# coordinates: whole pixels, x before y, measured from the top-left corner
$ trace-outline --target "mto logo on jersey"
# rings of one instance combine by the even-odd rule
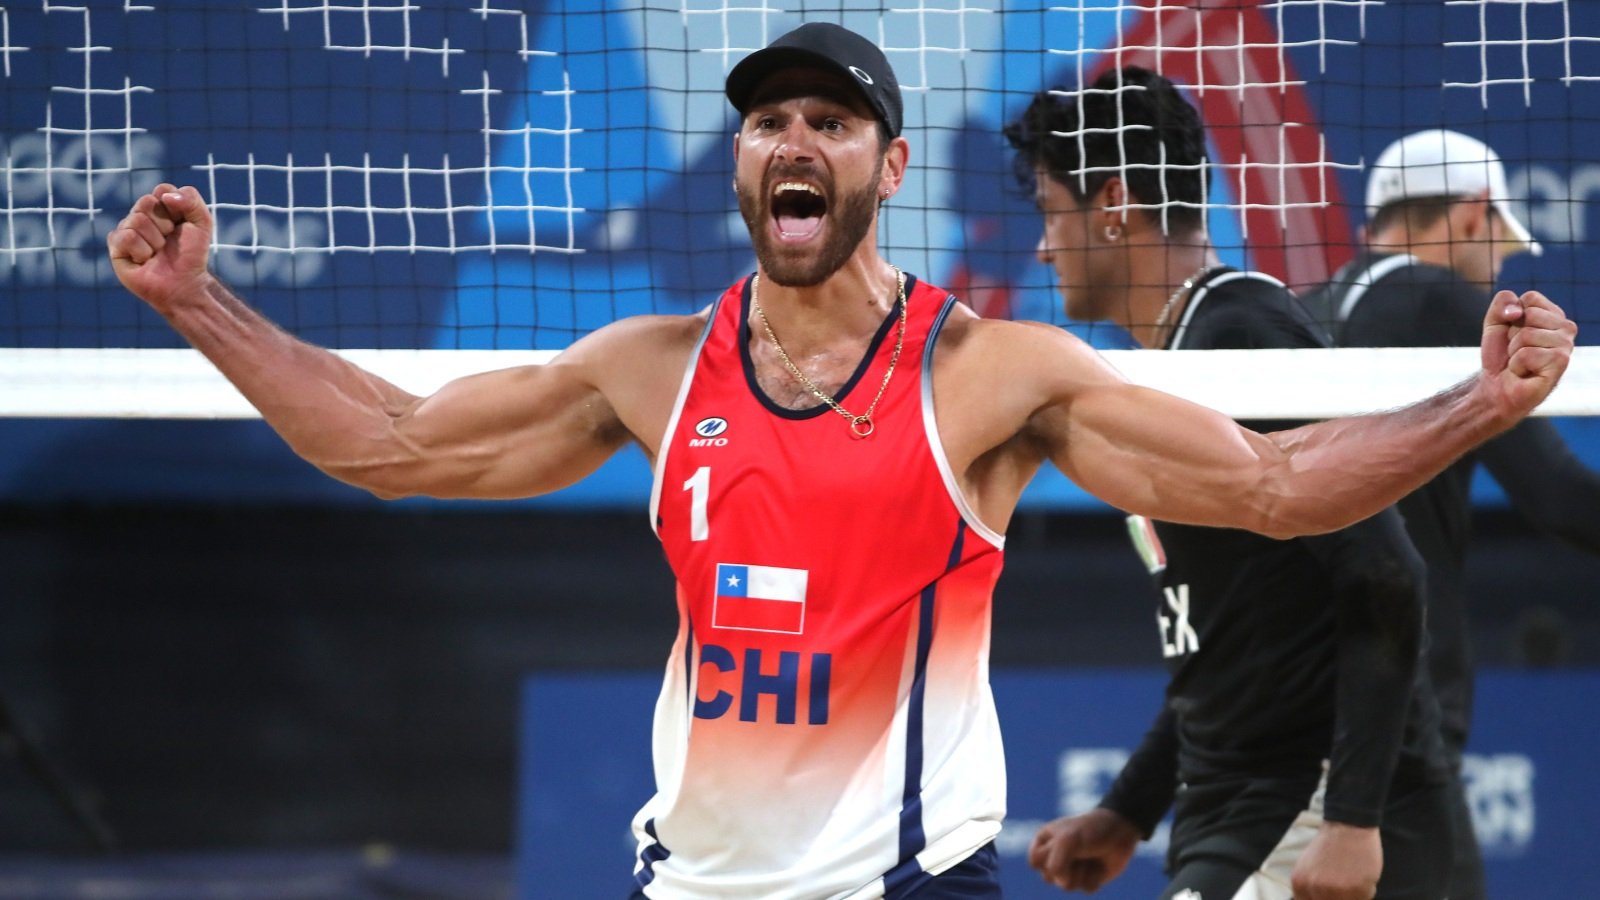
[[[751,565],[718,563],[711,625],[716,628],[795,634],[801,634],[804,628],[808,570]]]
[[[708,417],[699,421],[694,427],[694,431],[697,437],[689,439],[689,447],[726,446],[729,440],[723,436],[730,426],[726,419],[719,417]]]

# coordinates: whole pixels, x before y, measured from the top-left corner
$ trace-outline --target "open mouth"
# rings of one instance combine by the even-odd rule
[[[820,230],[827,208],[827,202],[820,189],[810,184],[796,181],[784,181],[775,185],[772,196],[771,209],[781,237],[788,240],[802,240],[812,237]]]

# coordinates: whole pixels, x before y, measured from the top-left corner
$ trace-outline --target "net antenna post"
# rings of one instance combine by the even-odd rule
[[[118,850],[118,842],[114,833],[90,800],[88,790],[68,777],[45,753],[13,711],[4,693],[0,691],[0,755],[13,760],[43,789],[80,831],[90,846],[98,852],[108,854]]]

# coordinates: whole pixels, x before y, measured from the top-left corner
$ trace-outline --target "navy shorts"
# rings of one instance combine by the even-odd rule
[[[895,895],[887,900],[988,900],[1001,900],[998,853],[991,843],[981,848],[959,864],[909,892]]]
[[[999,864],[997,851],[992,843],[981,848],[956,866],[909,889],[892,893],[887,900],[1002,900],[999,882]],[[628,900],[647,900],[642,888],[635,887]]]

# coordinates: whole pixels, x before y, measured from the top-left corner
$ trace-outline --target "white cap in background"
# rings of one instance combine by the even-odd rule
[[[1542,254],[1542,248],[1525,225],[1513,214],[1509,202],[1504,165],[1496,152],[1480,140],[1454,131],[1435,129],[1407,135],[1386,148],[1370,168],[1366,199],[1369,215],[1388,204],[1407,199],[1448,196],[1469,197],[1485,193],[1516,243],[1535,255]]]

